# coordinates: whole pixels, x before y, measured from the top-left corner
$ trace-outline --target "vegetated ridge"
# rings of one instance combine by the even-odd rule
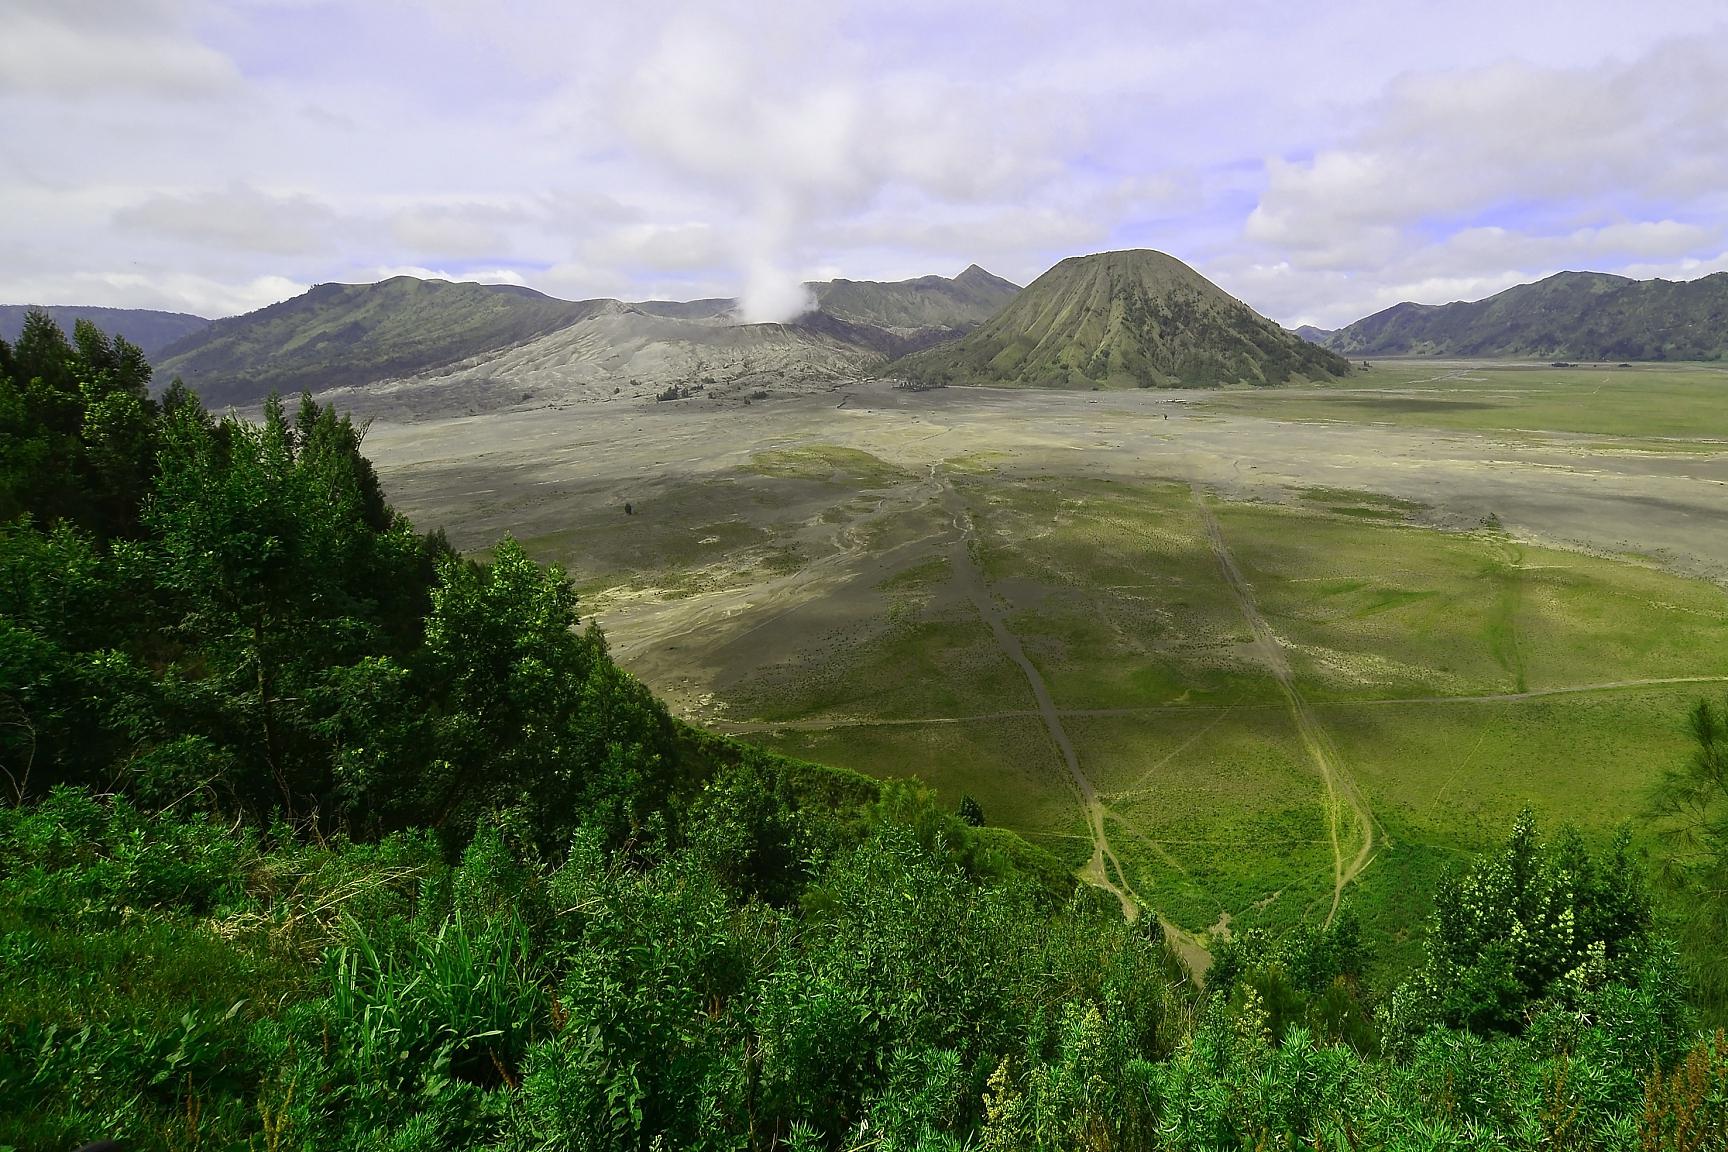
[[[610,299],[566,302],[520,287],[398,277],[371,285],[323,284],[294,299],[222,321],[169,347],[157,361],[158,378],[180,377],[209,403],[252,404],[271,391],[375,390],[393,381],[420,406],[492,407],[533,398],[556,398],[628,385],[632,397],[719,383],[751,388],[792,379],[851,377],[886,359],[962,334],[983,320],[1018,289],[975,266],[953,279],[933,275],[899,283],[844,281],[806,285],[818,307],[784,324],[742,324],[732,298],[632,303]]]
[[[1067,258],[1038,278],[988,321],[959,341],[905,358],[895,368],[912,378],[930,383],[1056,387],[1211,386],[1233,384],[1277,385],[1294,377],[1337,376],[1350,371],[1344,360],[1304,341],[1249,308],[1173,257],[1149,249]]]
[[[154,358],[166,347],[210,326],[213,321],[196,315],[166,311],[88,306],[50,306],[26,305],[0,305],[0,340],[16,341],[22,331],[25,317],[30,311],[38,310],[47,314],[64,330],[70,332],[78,320],[87,319],[111,336],[123,337],[136,346],[148,357]]]
[[[1543,358],[1577,360],[1716,360],[1728,353],[1728,273],[1718,273],[1692,281],[1640,280],[1600,273],[1567,271],[1478,300],[1437,305],[1403,302],[1330,333],[1323,345],[1347,356],[1387,355]]]
[[[960,334],[988,320],[1020,291],[1018,286],[973,264],[955,278],[931,276],[889,283],[836,279],[830,282],[808,285],[816,299],[819,310],[838,319],[897,331],[941,329]]]
[[[156,364],[159,379],[179,377],[208,403],[250,403],[272,392],[316,391],[409,374],[481,352],[505,348],[569,324],[593,309],[591,305],[561,301],[523,287],[425,280],[402,275],[372,285],[322,284],[299,296],[245,315],[223,319],[165,349]]]

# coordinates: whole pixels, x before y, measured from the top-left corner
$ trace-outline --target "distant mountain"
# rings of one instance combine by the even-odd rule
[[[1278,384],[1297,376],[1343,375],[1350,369],[1342,359],[1298,338],[1230,296],[1175,258],[1148,249],[1074,257],[1062,261],[1013,297],[995,316],[961,339],[903,358],[892,369],[934,383],[1061,387],[1206,386],[1237,383]]]
[[[0,340],[15,341],[22,330],[25,315],[34,308],[46,312],[69,337],[79,319],[91,319],[105,334],[122,336],[137,346],[152,360],[168,345],[210,326],[212,321],[195,315],[153,310],[74,306],[0,305]]]
[[[514,347],[423,372],[404,380],[380,381],[354,392],[352,403],[367,409],[429,413],[454,410],[482,411],[524,402],[610,398],[641,399],[663,394],[746,397],[757,390],[856,378],[866,375],[907,346],[905,339],[884,329],[849,323],[816,311],[789,323],[742,324],[731,320],[732,313],[694,318],[658,314],[618,300],[595,301],[591,312],[575,322]]]
[[[706,319],[726,316],[735,310],[738,302],[732,298],[709,298],[685,302],[657,300],[633,303],[628,306],[640,311],[652,315],[686,319]]]
[[[1600,273],[1564,271],[1534,283],[1516,286],[1479,301],[1432,305],[1401,303],[1334,332],[1324,341],[1326,347],[1349,356],[1417,355],[1471,357],[1523,357],[1577,360],[1713,360],[1728,355],[1728,273],[1718,273],[1692,281],[1638,280]]]
[[[1317,344],[1323,344],[1333,334],[1332,330],[1322,329],[1312,325],[1302,325],[1293,330],[1294,334],[1306,341]]]
[[[933,276],[895,283],[840,280],[808,285],[819,307],[787,324],[741,324],[734,299],[627,303],[615,300],[561,301],[524,288],[399,277],[370,285],[323,284],[287,302],[217,322],[166,349],[158,365],[159,380],[180,376],[211,404],[247,404],[278,392],[369,389],[391,380],[450,394],[455,403],[493,405],[614,387],[634,395],[715,381],[765,383],[857,376],[870,366],[968,331],[1018,291],[1015,286],[974,266],[952,279]]]
[[[820,311],[845,321],[901,331],[939,329],[962,333],[988,320],[1020,290],[1018,286],[973,264],[957,277],[928,276],[899,282],[872,282],[841,279],[810,285]]]
[[[372,285],[322,284],[297,297],[248,314],[221,320],[165,349],[156,367],[161,382],[179,376],[209,403],[249,403],[275,390],[287,393],[360,384],[387,377],[407,375],[485,351],[500,350],[567,325],[585,314],[591,306],[558,300],[522,287],[426,280],[401,275]]]

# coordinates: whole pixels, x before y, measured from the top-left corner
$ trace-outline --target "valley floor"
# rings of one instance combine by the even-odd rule
[[[621,662],[691,718],[806,758],[927,781],[951,802],[974,795],[990,822],[1019,829],[1132,906],[1154,911],[1198,941],[1228,926],[1328,917],[1344,900],[1358,909],[1393,963],[1407,957],[1434,878],[1458,855],[1492,841],[1521,805],[1600,833],[1639,813],[1650,779],[1686,750],[1680,722],[1690,701],[1728,679],[1728,532],[1713,530],[1728,480],[1728,433],[1703,413],[1728,411],[1728,374],[1707,367],[1585,370],[1404,363],[1378,366],[1334,388],[1255,393],[898,391],[877,383],[753,403],[594,404],[372,427],[366,443],[394,502],[421,525],[445,525],[458,547],[480,548],[509,531],[539,559],[565,564]]]

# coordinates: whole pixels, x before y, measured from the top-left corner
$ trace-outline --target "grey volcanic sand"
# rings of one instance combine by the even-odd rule
[[[1422,517],[1440,528],[1471,529],[1491,514],[1519,540],[1604,554],[1632,554],[1678,572],[1728,583],[1728,531],[1722,527],[1728,455],[1603,452],[1601,436],[1551,434],[1531,440],[1377,425],[1284,422],[1207,409],[1202,395],[1176,392],[1076,393],[952,388],[915,394],[868,382],[746,405],[701,400],[672,403],[591,403],[416,422],[375,422],[365,442],[392,500],[423,528],[444,526],[457,547],[481,550],[507,532],[527,540],[571,532],[565,562],[579,582],[586,574],[585,545],[603,548],[651,530],[653,518],[700,505],[707,519],[751,526],[798,557],[791,571],[744,565],[710,534],[688,540],[694,554],[716,542],[715,575],[666,595],[622,577],[583,599],[605,628],[621,662],[682,707],[731,689],[824,629],[842,629],[878,616],[885,604],[872,589],[883,577],[937,556],[950,542],[933,464],[969,456],[1004,474],[1163,479],[1189,482],[1231,498],[1283,500],[1306,486],[1367,490],[1432,506]],[[904,480],[862,493],[749,472],[754,453],[831,444],[863,450],[907,471]],[[929,527],[925,535],[881,540],[872,531],[888,519]]]

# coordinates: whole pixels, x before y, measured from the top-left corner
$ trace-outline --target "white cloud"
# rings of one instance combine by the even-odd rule
[[[60,304],[153,309],[188,313],[212,318],[257,309],[305,292],[312,284],[277,276],[262,276],[241,283],[182,273],[147,274],[136,272],[93,271],[20,277],[0,275],[0,300],[17,303]]]
[[[526,286],[526,281],[520,272],[510,269],[488,269],[464,270],[459,272],[416,265],[377,266],[363,270],[355,282],[375,282],[402,276],[431,280]]]
[[[1386,97],[1348,137],[1304,160],[1270,159],[1265,189],[1243,225],[1244,246],[1232,258],[1257,267],[1275,252],[1289,265],[1261,306],[1336,325],[1402,299],[1436,302],[1490,291],[1566,268],[1623,271],[1681,261],[1719,250],[1724,236],[1721,189],[1728,187],[1728,129],[1719,111],[1728,105],[1728,31],[1715,27],[1690,38],[1654,44],[1635,57],[1605,59],[1585,66],[1543,67],[1512,60],[1474,69],[1408,75],[1389,86]],[[1250,291],[1256,277],[1244,268],[1233,279]]]
[[[1296,9],[1267,0],[1100,0],[1081,8],[1013,0],[843,0],[817,5],[768,0],[739,11],[690,0],[603,6],[532,0],[13,0],[1,42],[0,292],[90,293],[225,312],[256,306],[259,291],[410,268],[522,283],[570,298],[748,295],[769,315],[799,306],[798,281],[837,273],[859,279],[953,272],[974,261],[1023,283],[1072,252],[1147,245],[1173,252],[1276,319],[1345,322],[1403,294],[1470,294],[1567,267],[1703,269],[1728,245],[1728,43],[1720,15],[1692,0],[1648,0],[1634,12],[1609,0],[1456,0],[1444,6],[1337,0]]]
[[[115,213],[113,222],[123,228],[142,230],[185,241],[288,256],[320,251],[332,243],[339,218],[329,206],[304,193],[270,194],[236,182],[222,189],[179,194],[154,194]]]
[[[185,29],[186,5],[160,0],[126,2],[93,0],[16,0],[5,16],[5,35],[0,37],[0,91],[13,90],[84,100],[137,94],[171,98],[192,98],[234,87],[240,76],[226,56],[197,41]]]
[[[389,228],[391,237],[406,250],[434,254],[442,257],[467,259],[496,258],[507,253],[511,247],[507,226],[516,222],[517,214],[507,209],[475,204],[457,205],[428,204],[406,207],[391,214]]]
[[[1665,262],[1640,262],[1626,265],[1620,269],[1622,274],[1644,279],[1657,278],[1682,281],[1696,279],[1728,270],[1728,249],[1706,256],[1691,257]]]

